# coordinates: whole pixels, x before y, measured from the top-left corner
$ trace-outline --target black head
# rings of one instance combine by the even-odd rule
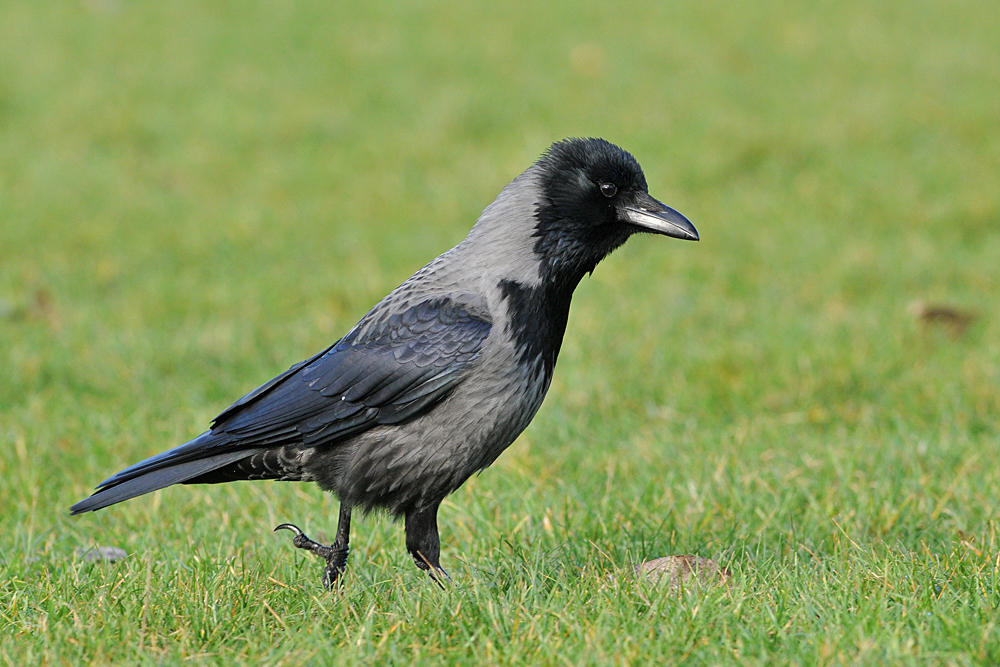
[[[650,196],[642,169],[631,154],[602,139],[569,139],[553,144],[538,162],[542,199],[537,208],[536,249],[550,271],[572,281],[580,278],[634,233],[643,232],[657,233],[684,239],[698,240],[697,231],[684,216]]]

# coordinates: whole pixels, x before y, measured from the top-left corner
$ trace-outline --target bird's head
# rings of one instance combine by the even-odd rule
[[[659,234],[687,240],[699,240],[699,235],[694,226],[682,215],[649,195],[643,171],[633,156],[621,148],[602,139],[569,139],[553,144],[536,164],[541,194],[535,213],[535,251],[550,270],[571,280],[581,277],[633,234],[643,232]]]

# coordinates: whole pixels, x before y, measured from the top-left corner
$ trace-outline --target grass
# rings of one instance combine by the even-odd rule
[[[997,664],[1000,660],[1000,299],[1000,34],[997,2],[723,2],[515,4],[436,2],[374,8],[365,3],[14,2],[0,9],[0,664],[693,664]],[[70,519],[66,509],[111,472],[193,436],[240,394],[338,338],[381,296],[463,235],[482,208],[553,140],[572,135],[601,135],[630,149],[644,165],[652,192],[692,218],[705,240],[698,245],[641,237],[615,254],[578,291],[552,391],[533,425],[495,465],[444,502],[441,514],[444,561],[455,581],[442,593],[417,572],[406,556],[400,527],[376,516],[355,523],[346,589],[332,596],[319,589],[319,566],[269,529],[289,519],[318,534],[333,532],[337,505],[314,487],[273,483],[173,488],[96,514]],[[733,571],[733,586],[671,594],[628,575],[631,563],[673,553],[712,557]],[[963,337],[916,323],[906,308],[919,299],[980,313]],[[114,564],[81,561],[73,550],[97,545],[123,547],[130,556]]]

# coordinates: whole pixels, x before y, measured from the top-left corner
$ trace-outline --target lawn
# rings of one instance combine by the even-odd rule
[[[1000,660],[1000,3],[988,1],[571,3],[234,3],[8,0],[0,12],[0,664],[337,664],[996,665]],[[266,482],[172,488],[96,513],[70,519],[67,508],[115,470],[191,438],[236,397],[336,340],[379,298],[464,235],[484,206],[554,140],[579,135],[606,137],[633,152],[645,169],[651,193],[688,215],[703,236],[699,244],[640,236],[605,261],[578,289],[552,389],[534,423],[498,461],[444,502],[440,515],[444,564],[455,578],[442,592],[411,565],[400,526],[378,515],[355,521],[347,585],[333,594],[319,587],[321,564],[270,530],[286,520],[329,539],[335,530],[337,502],[313,486]],[[673,553],[712,557],[732,572],[731,586],[696,587],[677,594],[633,576],[632,564]],[[965,331],[913,317],[917,301],[977,314]],[[91,546],[116,546],[129,554],[115,563],[86,561],[76,554]]]

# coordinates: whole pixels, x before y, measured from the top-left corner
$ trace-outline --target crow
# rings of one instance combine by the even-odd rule
[[[382,510],[405,522],[406,548],[418,567],[439,583],[448,575],[441,567],[437,514],[440,503],[475,473],[488,467],[530,423],[548,390],[567,323],[572,294],[584,275],[635,233],[645,232],[698,241],[698,231],[684,216],[650,196],[643,172],[633,155],[600,138],[573,138],[554,143],[532,166],[506,186],[481,215],[464,240],[429,263],[373,307],[341,340],[243,396],[215,418],[210,429],[191,441],[133,465],[101,483],[94,494],[70,507],[73,515],[96,510],[172,485],[258,480],[315,482],[341,501],[337,531],[332,545],[319,544],[291,523],[276,527],[294,532],[293,544],[325,559],[322,585],[331,589],[346,570],[352,510]]]

